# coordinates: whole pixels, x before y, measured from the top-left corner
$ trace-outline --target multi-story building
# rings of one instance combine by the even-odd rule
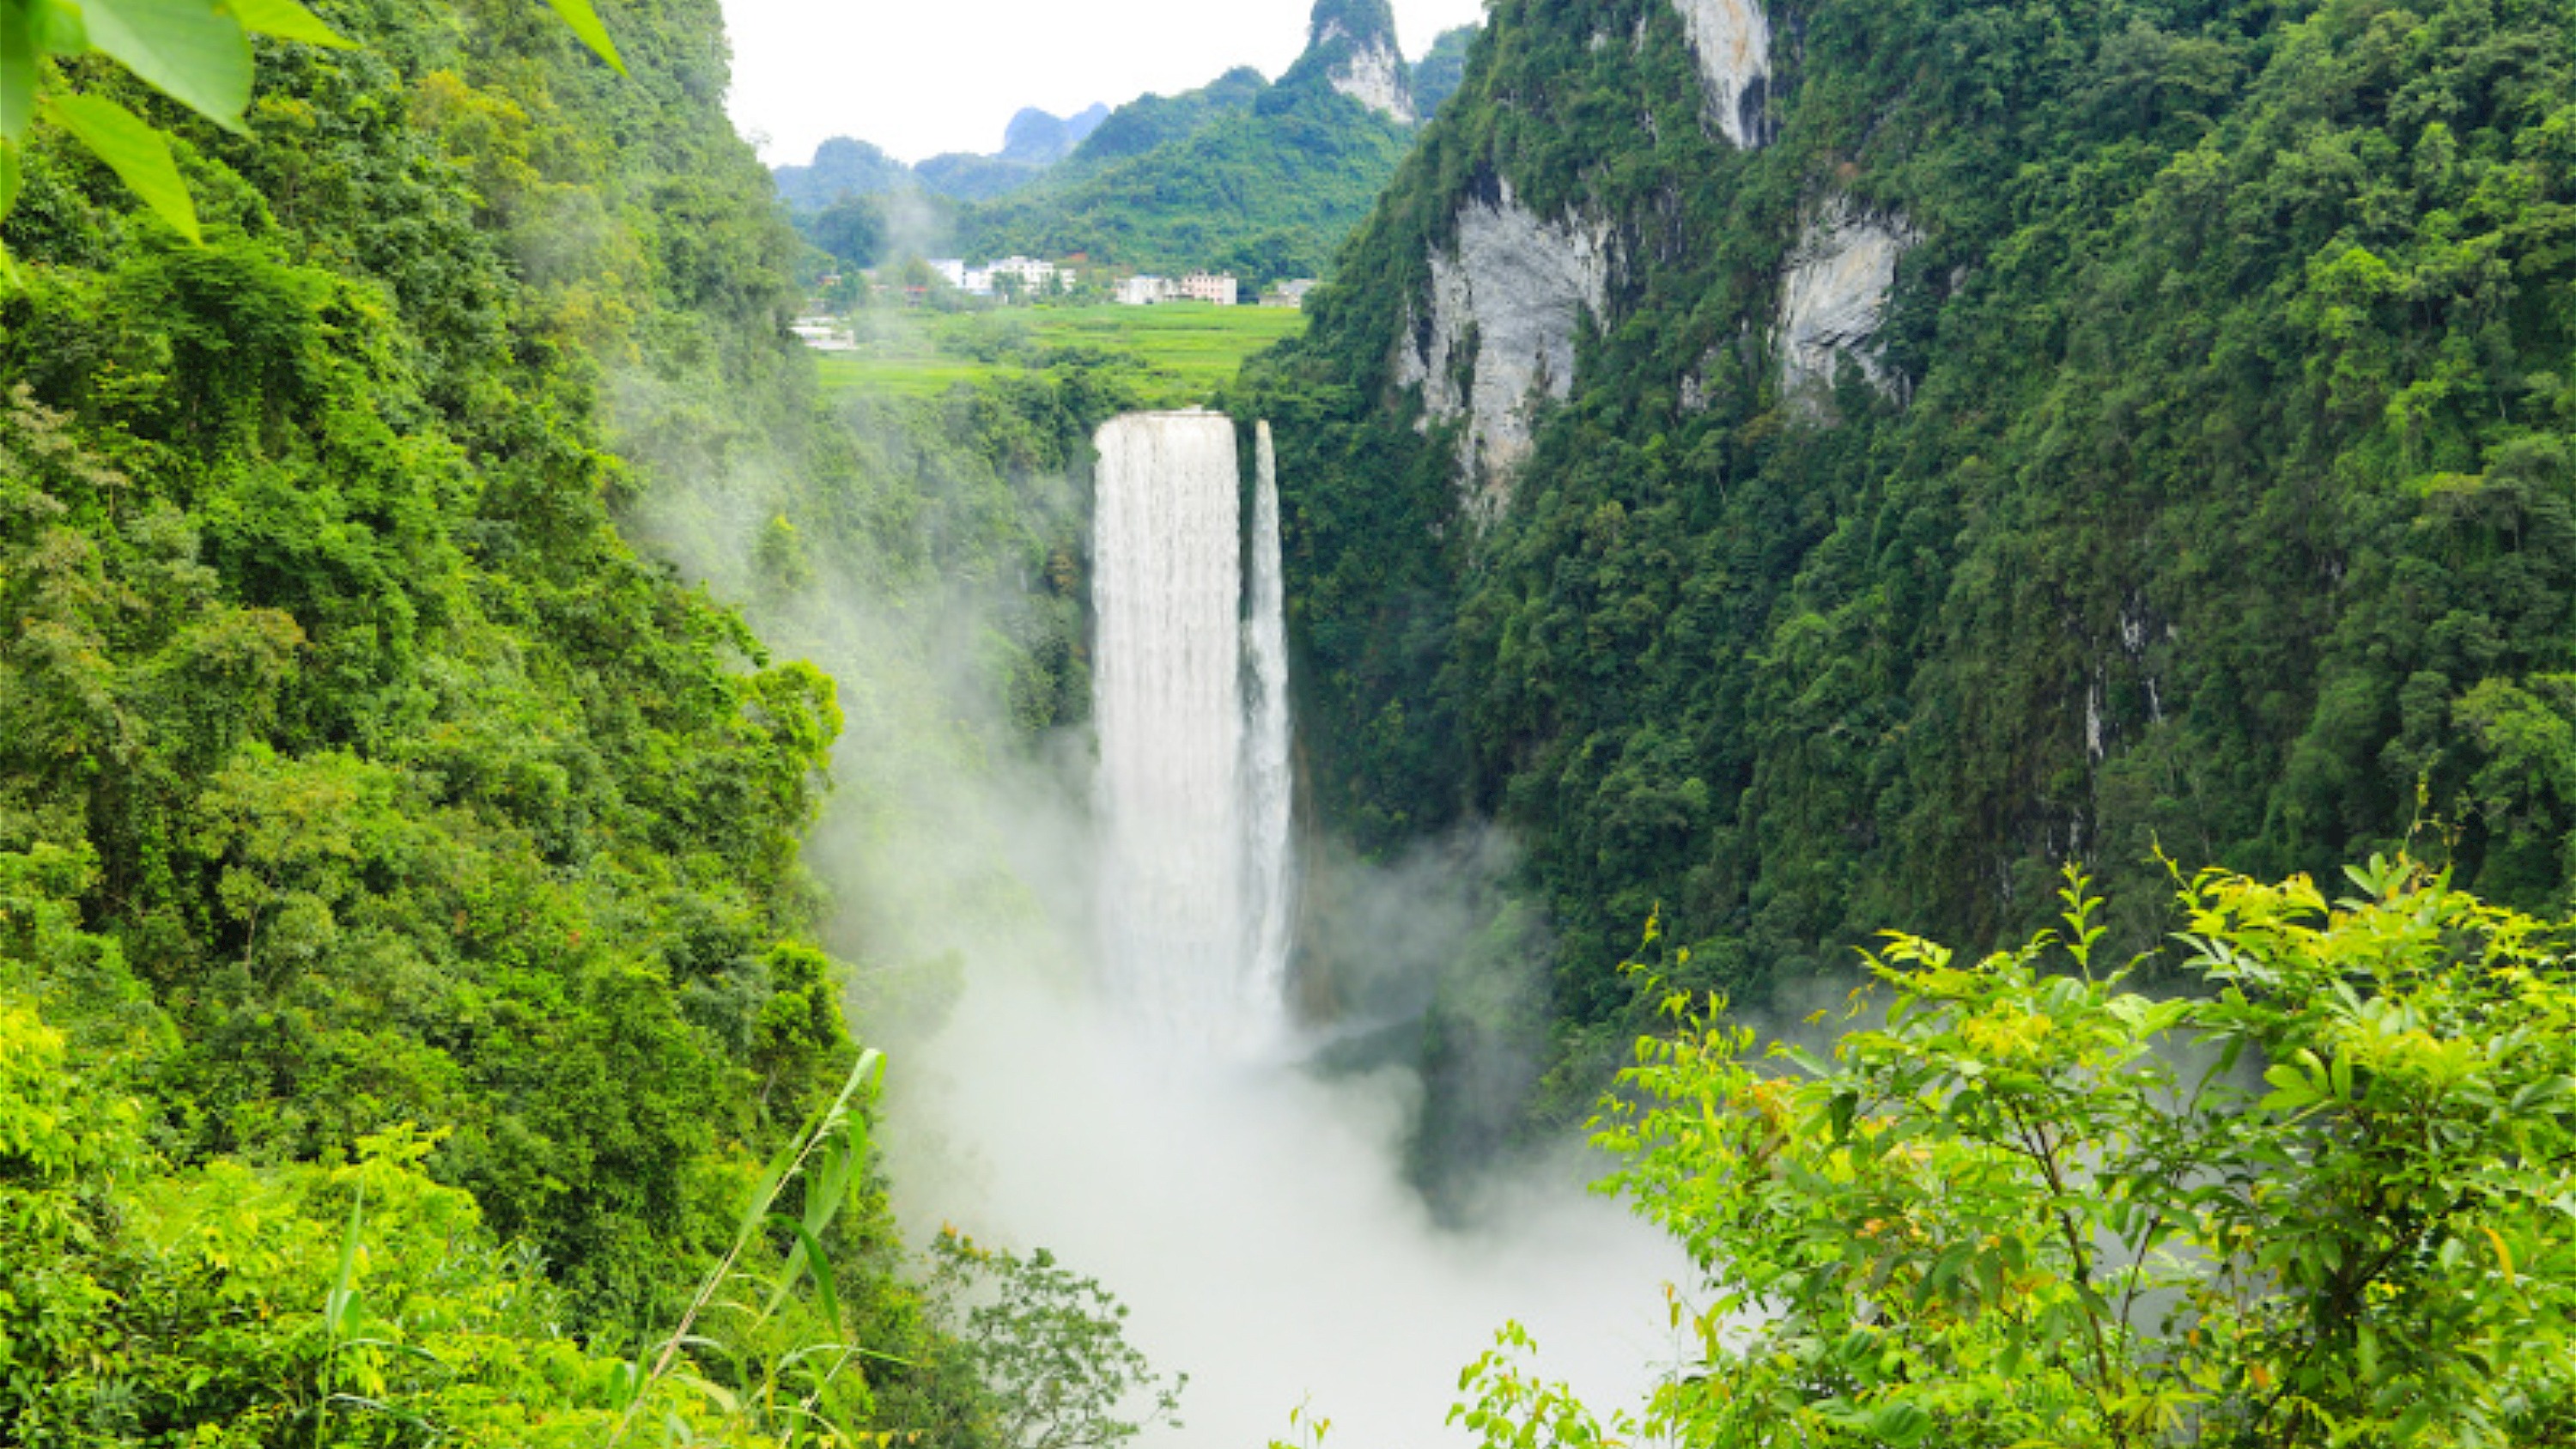
[[[1142,275],[1125,279],[1118,284],[1117,301],[1125,305],[1147,305],[1177,301],[1201,301],[1223,306],[1239,305],[1240,282],[1232,275],[1195,273],[1178,280]]]
[[[989,275],[995,282],[1004,277],[1016,278],[1024,294],[1035,295],[1045,291],[1059,275],[1059,269],[1055,264],[1024,257],[1014,256],[992,264],[988,270]]]
[[[1241,288],[1238,279],[1230,275],[1194,273],[1180,280],[1175,289],[1178,298],[1208,302],[1229,307],[1237,305]]]
[[[993,272],[989,269],[970,266],[961,259],[934,259],[927,262],[931,269],[955,289],[977,296],[991,296],[993,292]]]

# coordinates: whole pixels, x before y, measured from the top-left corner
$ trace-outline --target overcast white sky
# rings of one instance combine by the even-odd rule
[[[1303,50],[1313,0],[723,0],[734,52],[732,114],[743,134],[768,138],[763,157],[773,163],[804,163],[820,141],[841,134],[872,141],[907,162],[950,151],[995,152],[1011,115],[1026,105],[1067,115],[1097,101],[1115,106],[1150,91],[1169,94],[1202,86],[1233,66],[1250,64],[1275,80]],[[1482,0],[1393,0],[1406,56],[1417,59],[1440,31],[1482,19]]]

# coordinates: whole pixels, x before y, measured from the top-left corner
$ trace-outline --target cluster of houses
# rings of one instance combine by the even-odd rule
[[[1050,261],[1005,257],[990,266],[968,266],[956,257],[931,262],[929,268],[969,297],[992,297],[1002,291],[1002,278],[1011,278],[1020,297],[1044,297],[1060,283],[1072,290],[1074,276]],[[1220,271],[1194,271],[1187,276],[1129,276],[1120,281],[1115,295],[1124,307],[1152,307],[1160,302],[1210,302],[1218,307],[1243,307],[1244,283]],[[1262,307],[1303,307],[1315,281],[1287,281],[1262,295]]]
[[[949,287],[968,295],[988,299],[1007,294],[1020,298],[1038,298],[1071,293],[1078,279],[1071,267],[1015,255],[980,267],[957,258],[929,260],[926,266]],[[1232,274],[1197,272],[1175,279],[1143,274],[1115,282],[1114,300],[1122,305],[1144,306],[1176,302],[1197,302],[1229,307],[1247,304],[1241,282]],[[808,346],[826,352],[856,351],[855,341],[834,319],[819,314],[797,318],[792,329]],[[1307,279],[1281,283],[1259,297],[1259,306],[1298,309],[1317,282]],[[872,292],[890,296],[901,290],[915,306],[925,301],[925,287],[899,289],[878,280],[879,273],[866,274]],[[839,284],[839,276],[824,278],[825,288]]]
[[[1146,275],[1129,278],[1119,283],[1115,299],[1123,305],[1145,305],[1181,301],[1201,301],[1229,307],[1241,304],[1241,285],[1236,277],[1224,274],[1195,273],[1176,280]],[[1318,283],[1302,279],[1281,284],[1260,298],[1261,306],[1294,308],[1302,306],[1306,296]]]
[[[1049,262],[1015,256],[978,267],[956,258],[931,260],[927,265],[953,288],[973,296],[990,298],[1008,290],[1022,297],[1040,297],[1059,290],[1070,290],[1076,279],[1071,271]],[[1231,274],[1198,272],[1174,279],[1142,274],[1117,282],[1114,297],[1119,304],[1139,306],[1192,301],[1230,307],[1243,304],[1242,284]],[[1316,281],[1298,280],[1283,283],[1260,298],[1261,306],[1299,308]],[[1005,289],[1005,280],[1016,284]]]

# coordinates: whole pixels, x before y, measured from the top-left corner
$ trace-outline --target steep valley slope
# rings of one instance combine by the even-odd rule
[[[1753,991],[1835,972],[1851,944],[1888,925],[1990,941],[2047,913],[2070,861],[2110,882],[2129,944],[2163,930],[2160,849],[2184,865],[2317,872],[2408,844],[2507,902],[2567,905],[2576,837],[2576,11],[2535,0],[1963,0],[1498,0],[1462,82],[1312,306],[1311,334],[1249,370],[1235,406],[1280,424],[1294,641],[1314,794],[1329,827],[1382,854],[1485,816],[1512,826],[1561,941],[1553,994],[1560,1064],[1607,1057],[1639,1007],[1616,970],[1660,914],[1658,959],[1685,981]]]

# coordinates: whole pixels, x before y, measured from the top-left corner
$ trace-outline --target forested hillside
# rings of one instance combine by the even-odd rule
[[[1231,271],[1255,284],[1323,274],[1342,241],[1366,214],[1413,140],[1409,74],[1398,52],[1391,11],[1382,0],[1356,4],[1326,0],[1316,8],[1308,53],[1274,86],[1241,69],[1200,91],[1170,98],[1150,96],[1116,111],[1040,183],[959,216],[959,247],[973,256],[1088,254],[1100,261],[1166,274],[1202,269]]]
[[[837,136],[820,144],[809,165],[780,165],[772,171],[779,197],[796,214],[812,214],[847,198],[865,198],[905,189],[916,183],[915,174],[908,167],[869,142]]]
[[[726,49],[714,0],[616,5],[603,12],[628,74],[612,72],[543,7],[514,0],[317,6],[353,49],[259,40],[254,98],[238,133],[180,106],[96,54],[46,62],[50,94],[114,98],[169,133],[205,233],[191,245],[38,112],[4,239],[16,273],[0,299],[0,1431],[10,1443],[603,1442],[696,1434],[721,1443],[872,1429],[986,1443],[992,1401],[938,1302],[905,1280],[864,1134],[870,1077],[842,1017],[852,964],[824,951],[822,898],[799,860],[843,719],[834,683],[809,665],[771,658],[741,618],[622,540],[618,520],[752,466],[833,500],[889,571],[949,568],[916,529],[964,469],[945,452],[877,447],[814,399],[809,362],[784,334],[795,240],[776,216],[768,177],[722,116]],[[957,413],[954,430],[1003,470],[1032,444],[1029,401]],[[996,627],[1001,671],[1020,637],[1065,670],[1067,624],[1045,614]],[[1023,527],[1009,498],[938,534],[963,556]],[[737,542],[783,580],[801,569],[794,538],[754,534]],[[1025,1265],[968,1253],[959,1282]],[[1052,719],[1063,683],[1030,686],[1032,713]]]
[[[2565,908],[2576,876],[2576,389],[2576,10],[2544,0],[2341,0],[2255,7],[2212,0],[1687,0],[1499,0],[1462,83],[1318,299],[1310,336],[1251,370],[1240,409],[1280,423],[1292,617],[1315,794],[1331,825],[1383,850],[1482,812],[1513,825],[1561,938],[1559,1055],[1590,1060],[1618,1036],[1633,988],[1612,969],[1660,908],[1665,948],[1692,946],[1686,983],[1738,987],[1841,968],[1848,944],[1893,921],[1991,942],[2049,912],[2061,862],[2089,862],[2131,906],[2118,939],[2143,943],[2160,928],[2157,850],[2266,875],[2330,868],[2409,839],[2485,894],[2536,910]]]
[[[1432,119],[1463,82],[1467,59],[1480,28],[1472,25],[1454,28],[1439,35],[1423,59],[1414,66],[1412,85],[1416,112],[1425,120]]]

